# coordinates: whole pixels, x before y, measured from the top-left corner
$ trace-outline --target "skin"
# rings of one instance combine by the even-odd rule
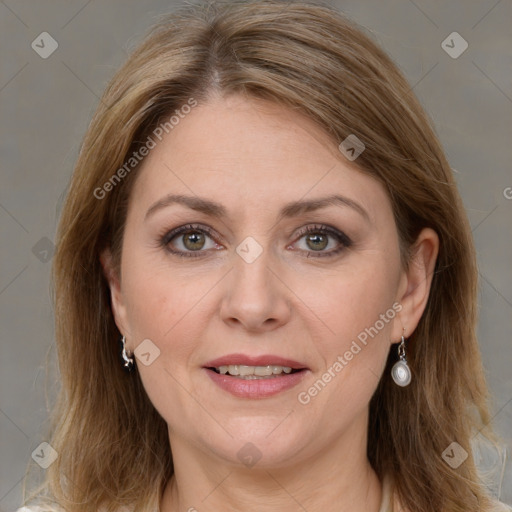
[[[366,458],[368,404],[382,374],[390,345],[413,333],[426,305],[439,242],[435,232],[425,228],[418,237],[414,259],[407,272],[400,266],[398,237],[390,202],[382,185],[346,159],[318,126],[298,113],[260,100],[234,96],[213,98],[195,108],[146,156],[131,195],[123,243],[120,276],[114,272],[108,250],[100,256],[111,288],[113,315],[131,353],[146,338],[159,348],[160,354],[148,367],[136,360],[142,382],[154,406],[167,422],[175,469],[160,504],[162,512],[190,511],[238,511],[255,502],[260,512],[290,511],[378,511],[383,487]],[[253,355],[275,354],[302,362],[310,369],[303,382],[296,387],[264,399],[237,398],[214,385],[202,367],[208,360],[236,352]],[[297,394],[308,389],[348,349],[357,335],[376,322],[397,301],[403,308],[306,406],[298,402]],[[212,228],[217,239],[205,235],[200,258],[173,256],[159,242],[161,235],[189,222]],[[352,208],[339,204],[277,222],[277,213],[286,202],[327,196],[337,192],[362,205],[369,220]],[[218,219],[177,204],[157,210],[145,220],[147,209],[169,193],[204,197],[224,204],[230,217]],[[345,233],[353,243],[332,257],[317,257],[341,246],[335,237],[327,236],[328,246],[307,243],[307,235],[297,233],[301,227],[325,224]],[[249,264],[235,250],[248,235],[258,241],[263,253]],[[255,445],[262,458],[252,467],[245,466],[236,454],[248,441]],[[181,233],[170,243],[172,249],[193,252]]]

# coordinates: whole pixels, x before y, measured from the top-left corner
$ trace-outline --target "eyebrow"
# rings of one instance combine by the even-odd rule
[[[280,211],[278,217],[278,222],[286,218],[289,218],[330,206],[347,206],[358,212],[362,216],[369,222],[371,222],[370,217],[366,210],[358,203],[351,199],[340,195],[331,195],[326,197],[309,200],[300,200],[291,202],[285,205]],[[192,196],[169,194],[156,202],[149,208],[145,215],[145,220],[159,210],[174,204],[180,204],[198,212],[217,218],[225,218],[229,217],[227,210],[222,204],[203,198],[196,196]]]

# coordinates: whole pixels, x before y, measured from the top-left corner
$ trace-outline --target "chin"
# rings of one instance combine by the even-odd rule
[[[226,434],[218,444],[210,445],[209,449],[227,462],[239,466],[266,468],[274,468],[291,464],[301,449],[304,439],[299,433],[290,428],[283,416],[278,419],[274,417],[265,420],[252,418],[238,418],[235,427],[230,421],[228,430],[233,435],[233,439]]]

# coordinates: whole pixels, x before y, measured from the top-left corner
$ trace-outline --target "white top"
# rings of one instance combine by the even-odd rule
[[[393,512],[392,493],[392,483],[391,479],[389,475],[385,475],[382,482],[382,495],[381,504],[378,512]]]
[[[390,477],[386,475],[383,480],[382,485],[382,497],[379,512],[399,512],[400,508],[394,507],[392,491],[393,491],[392,481]],[[59,506],[53,509],[43,508],[39,506],[32,506],[30,507],[23,507],[16,510],[16,512],[59,512],[62,510]],[[498,501],[495,501],[495,505],[491,512],[512,512],[512,507]],[[159,512],[156,510],[152,512]]]

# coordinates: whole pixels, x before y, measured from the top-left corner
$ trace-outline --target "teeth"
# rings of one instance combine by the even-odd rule
[[[292,367],[285,367],[276,365],[260,366],[234,365],[226,365],[215,368],[221,374],[229,374],[233,376],[248,377],[246,376],[267,377],[284,373],[288,374],[292,372]]]

